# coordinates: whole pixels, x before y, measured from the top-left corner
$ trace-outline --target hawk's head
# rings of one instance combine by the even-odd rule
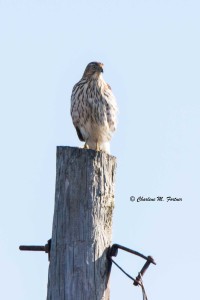
[[[88,64],[84,72],[83,77],[90,77],[92,76],[97,78],[103,71],[103,65],[104,67],[103,63],[97,62],[92,62]]]

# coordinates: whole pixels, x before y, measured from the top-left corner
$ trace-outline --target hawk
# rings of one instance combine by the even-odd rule
[[[112,134],[116,129],[116,122],[117,106],[115,98],[109,85],[104,80],[102,76],[103,70],[103,64],[99,62],[90,62],[87,66],[80,81],[73,87],[71,98],[71,114],[72,120],[77,132],[77,134],[80,140],[85,142],[84,148],[89,148],[98,151],[104,151],[108,153],[110,152],[110,147],[109,142],[111,139]]]

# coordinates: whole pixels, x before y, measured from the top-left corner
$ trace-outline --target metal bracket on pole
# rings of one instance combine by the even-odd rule
[[[118,244],[113,244],[108,254],[108,258],[124,273],[130,278],[133,280],[133,284],[136,286],[141,284],[142,277],[147,269],[151,263],[155,265],[156,265],[155,261],[154,260],[151,256],[146,256],[134,250],[130,249]],[[118,253],[118,249],[125,251],[140,257],[146,260],[145,264],[144,265],[138,274],[138,275],[135,279],[133,278],[122,269],[112,258],[112,256],[116,257]]]
[[[51,243],[51,239],[49,239],[46,245],[45,243],[45,246],[31,246],[23,245],[19,246],[19,250],[24,251],[45,251],[43,252],[48,253],[48,259],[50,262],[50,257]]]

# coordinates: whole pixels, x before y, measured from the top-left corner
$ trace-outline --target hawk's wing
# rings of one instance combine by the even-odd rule
[[[79,138],[79,140],[84,142],[85,141],[79,128],[77,127],[75,127],[77,132],[77,134]]]
[[[106,84],[106,86],[104,90],[104,99],[106,103],[106,110],[107,120],[109,127],[109,128],[112,132],[116,130],[117,123],[116,114],[118,110],[117,107],[116,100],[112,92],[111,88],[109,84]]]
[[[71,98],[71,114],[73,123],[76,129],[77,133],[78,136],[81,141],[85,141],[85,140],[81,132],[80,127],[84,124],[85,114],[83,99],[83,95],[82,95],[85,82],[84,80],[80,80],[73,88]]]

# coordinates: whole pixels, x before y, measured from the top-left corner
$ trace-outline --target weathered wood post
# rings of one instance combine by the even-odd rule
[[[109,285],[109,264],[106,256],[108,248],[111,244],[112,224],[112,216],[114,205],[114,185],[116,165],[116,158],[105,153],[84,149],[69,147],[57,147],[57,162],[56,181],[55,204],[52,235],[48,284],[47,300],[107,300],[110,298]]]

